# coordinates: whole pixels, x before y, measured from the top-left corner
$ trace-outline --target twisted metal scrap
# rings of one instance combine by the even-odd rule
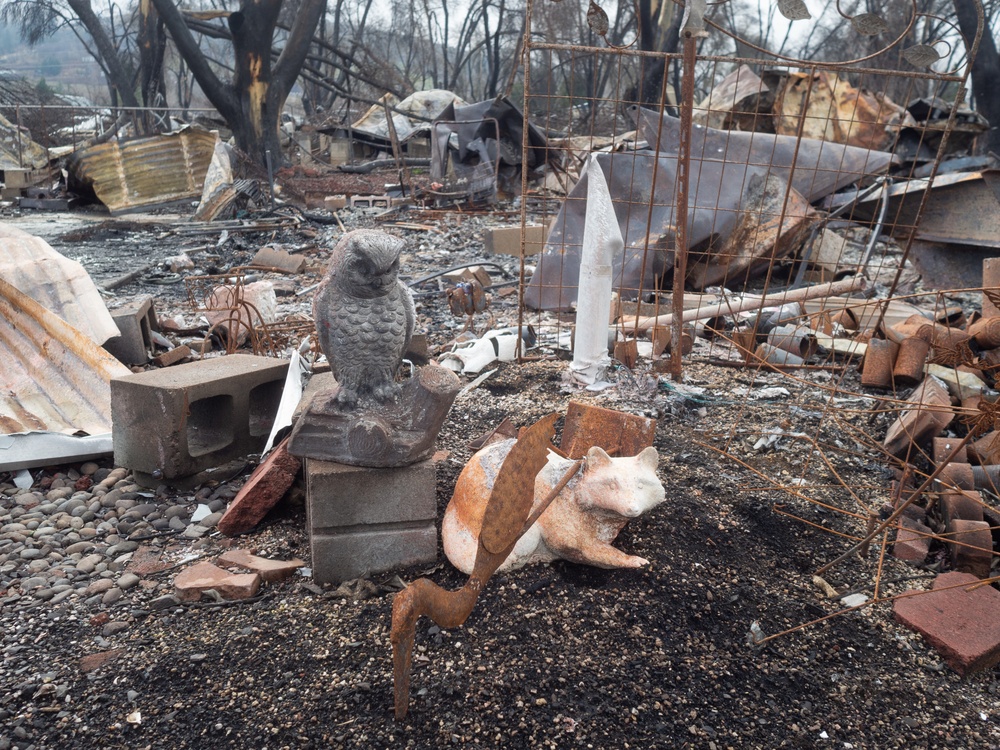
[[[439,627],[452,628],[462,625],[470,614],[480,593],[491,576],[509,555],[517,541],[541,514],[575,474],[582,464],[580,460],[571,465],[560,481],[532,513],[535,477],[544,466],[558,415],[554,413],[543,418],[530,427],[523,430],[500,468],[484,513],[476,559],[472,573],[464,586],[454,591],[444,590],[426,578],[416,580],[394,598],[390,639],[393,649],[395,718],[402,721],[408,710],[410,673],[416,624],[421,616],[428,615]]]

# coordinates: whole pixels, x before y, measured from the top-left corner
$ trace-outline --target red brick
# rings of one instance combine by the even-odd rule
[[[79,667],[82,672],[87,673],[98,670],[107,664],[113,661],[125,653],[125,648],[118,648],[107,651],[86,655],[80,658]]]
[[[893,556],[901,560],[917,563],[921,563],[925,560],[929,550],[930,540],[933,532],[925,525],[904,515],[899,518],[900,524],[893,549]]]
[[[894,614],[897,621],[921,634],[938,652],[950,667],[963,676],[992,667],[1000,661],[1000,592],[987,585],[966,591],[966,586],[979,583],[979,579],[968,573],[952,572],[937,576],[930,592],[916,590],[914,595],[897,598],[894,603]]]
[[[217,528],[224,534],[231,536],[247,532],[254,528],[281,499],[292,485],[301,466],[301,460],[287,452],[288,438],[271,451],[271,454],[254,471],[217,524]]]
[[[989,578],[992,559],[992,537],[989,524],[984,521],[971,521],[956,519],[947,525],[949,552],[955,568],[959,571],[973,574],[981,578]]]
[[[213,588],[225,599],[232,600],[251,598],[259,590],[261,579],[257,573],[239,574],[231,573],[207,562],[201,562],[181,572],[175,579],[174,584],[178,598],[184,601],[197,601],[203,592]]]
[[[126,571],[133,573],[139,576],[145,576],[160,572],[170,567],[170,563],[163,561],[162,557],[163,551],[155,547],[148,545],[142,545],[134,551],[126,567]]]
[[[940,507],[945,524],[949,525],[953,520],[984,521],[982,498],[979,492],[967,490],[963,491],[941,492],[939,499]]]
[[[191,356],[191,350],[189,346],[185,345],[180,345],[153,358],[153,364],[159,367],[167,367],[178,363],[186,359]]]
[[[289,561],[275,560],[256,556],[243,549],[230,549],[220,555],[216,560],[216,564],[225,568],[243,568],[259,574],[263,581],[268,582],[283,580],[291,576],[297,568],[305,566],[304,560],[294,559]]]

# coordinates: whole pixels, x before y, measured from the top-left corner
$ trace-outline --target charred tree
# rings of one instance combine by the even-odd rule
[[[679,34],[681,19],[681,13],[671,0],[639,0],[637,4],[640,48],[645,51],[652,51],[670,54],[677,52],[679,45]],[[638,91],[630,92],[631,98],[644,104],[659,106],[664,86],[670,85],[665,79],[667,75],[667,58],[658,57],[647,62],[643,67],[641,79],[638,84]]]
[[[1000,155],[1000,55],[991,29],[988,22],[984,28],[978,51],[972,63],[971,77],[975,109],[989,121],[990,127],[987,136],[987,149]],[[976,0],[953,0],[960,29],[965,40],[966,46],[970,50],[977,33],[979,18]]]
[[[234,51],[234,73],[232,81],[226,83],[216,75],[188,27],[182,14],[172,0],[151,0],[158,10],[179,54],[185,61],[202,90],[229,125],[237,145],[254,162],[264,165],[268,150],[276,161],[282,160],[278,130],[282,108],[308,54],[313,33],[326,7],[326,0],[301,0],[281,54],[272,65],[271,50],[281,11],[283,0],[242,0],[240,9],[228,15],[228,23]]]

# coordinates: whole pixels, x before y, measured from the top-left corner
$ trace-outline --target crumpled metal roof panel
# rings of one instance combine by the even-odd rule
[[[0,435],[33,431],[49,431],[70,434],[80,431],[93,435],[111,432],[110,378],[129,374],[130,370],[80,332],[5,281],[0,278]]]
[[[200,198],[206,173],[212,158],[217,134],[197,128],[188,127],[181,130],[158,136],[105,143],[76,152],[68,161],[68,167],[76,178],[92,186],[97,196],[113,215],[163,206],[185,200]]]
[[[0,224],[0,276],[98,344],[102,344],[110,338],[118,336],[120,332],[97,287],[81,264],[57,252],[44,240],[12,226]]]

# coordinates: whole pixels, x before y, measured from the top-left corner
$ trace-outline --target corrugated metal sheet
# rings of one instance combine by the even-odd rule
[[[77,330],[0,278],[0,435],[41,430],[71,434],[80,430],[92,435],[111,432],[110,381],[112,377],[128,375],[131,371]]]
[[[96,343],[101,344],[120,333],[97,288],[81,264],[60,254],[42,239],[9,225],[0,224],[0,277],[30,297]]]
[[[76,178],[92,186],[97,196],[113,214],[164,206],[180,201],[200,198],[206,173],[214,151],[216,133],[189,127],[182,130],[159,136],[100,144],[75,153],[68,161],[68,167]]]

